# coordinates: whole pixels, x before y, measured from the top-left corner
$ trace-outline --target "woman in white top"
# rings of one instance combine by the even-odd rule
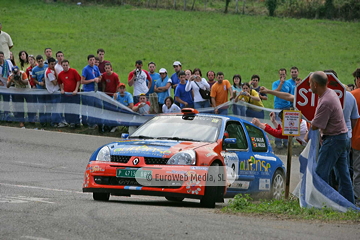
[[[181,111],[180,107],[175,104],[174,105],[174,101],[173,98],[169,96],[165,98],[164,103],[162,107],[162,112],[165,113],[177,113],[181,112]]]
[[[193,75],[187,83],[185,89],[187,91],[191,91],[192,89],[194,96],[194,107],[195,109],[206,108],[210,107],[210,101],[207,99],[203,99],[199,91],[200,88],[204,90],[209,90],[210,92],[210,86],[204,77],[203,79],[202,76],[201,71],[199,68],[195,68],[193,72],[194,75]]]
[[[236,98],[242,91],[242,80],[240,74],[235,74],[233,77],[233,84],[232,89],[233,93],[230,99],[231,100]],[[246,112],[246,107],[242,105],[238,104],[236,104],[237,100],[233,105],[233,113],[234,115],[245,116]]]

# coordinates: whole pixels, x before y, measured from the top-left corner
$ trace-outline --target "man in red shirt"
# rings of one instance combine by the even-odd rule
[[[102,86],[103,92],[110,96],[112,98],[114,93],[117,92],[117,86],[118,86],[120,82],[118,74],[112,71],[112,67],[111,63],[106,63],[105,66],[105,71],[102,75]]]
[[[69,61],[65,59],[62,62],[63,71],[59,73],[58,78],[58,82],[60,86],[62,95],[62,99],[61,102],[64,103],[70,103],[77,104],[77,106],[80,106],[80,97],[81,96],[77,95],[79,89],[81,78],[78,72],[74,69],[69,67]],[[70,109],[71,108],[66,107],[65,110],[65,118],[66,122],[70,124],[70,127],[74,127],[79,126],[80,122],[79,114],[67,113]],[[71,94],[64,94],[66,93],[73,93]]]

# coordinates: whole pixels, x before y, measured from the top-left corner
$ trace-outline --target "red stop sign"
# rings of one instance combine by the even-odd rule
[[[311,92],[310,85],[310,77],[311,73],[297,85],[295,90],[294,107],[299,110],[307,121],[312,121],[314,117],[317,105],[318,99],[318,95]],[[345,93],[346,89],[344,87],[337,77],[332,73],[326,73],[328,78],[327,87],[335,91],[339,97],[342,107],[344,107]]]

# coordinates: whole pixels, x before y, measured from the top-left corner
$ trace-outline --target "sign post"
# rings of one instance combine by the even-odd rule
[[[288,110],[284,110],[283,112],[282,131],[282,135],[287,135],[288,137],[288,150],[287,155],[286,178],[285,195],[285,199],[288,199],[289,195],[290,181],[291,166],[292,150],[292,141],[294,136],[300,136],[301,111]]]
[[[313,120],[318,101],[318,96],[313,93],[310,88],[310,77],[311,73],[305,78],[297,85],[295,90],[294,107],[301,112],[304,118],[309,122]],[[327,87],[335,91],[339,97],[342,107],[344,107],[345,97],[345,93],[346,89],[345,88],[337,77],[332,73],[326,73],[328,80]]]

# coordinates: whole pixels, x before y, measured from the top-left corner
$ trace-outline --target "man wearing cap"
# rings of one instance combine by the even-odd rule
[[[135,69],[129,73],[128,78],[128,82],[129,86],[133,86],[133,99],[135,104],[139,102],[139,95],[142,93],[147,93],[151,87],[152,83],[152,81],[151,77],[147,71],[142,69],[143,63],[140,59],[135,62]]]
[[[170,96],[170,89],[172,82],[172,80],[168,78],[167,74],[167,70],[165,68],[161,68],[159,71],[160,75],[160,79],[157,80],[155,85],[155,89],[154,89],[158,96],[158,99],[159,109],[162,109],[162,106],[166,97]]]
[[[20,70],[17,66],[12,67],[12,72],[8,78],[7,83],[7,88],[8,88],[13,84],[14,84],[16,88],[30,88],[30,84],[29,83],[28,78],[25,72],[21,71]],[[17,109],[18,111],[14,112],[14,117],[15,115],[16,120],[20,122],[20,127],[24,127],[24,121],[25,113],[23,107],[21,112],[21,109]],[[13,102],[19,102],[22,106],[24,102],[25,96],[24,98],[24,94],[13,94],[12,97]]]
[[[114,99],[115,100],[127,107],[131,109],[133,109],[134,104],[133,103],[133,98],[131,94],[132,93],[126,92],[126,86],[124,83],[120,83],[118,86],[118,92],[114,93],[113,97]]]
[[[0,51],[3,52],[5,60],[10,58],[10,50],[13,46],[13,43],[11,38],[9,34],[3,31],[2,30],[2,25],[0,22]],[[11,67],[10,70],[11,72]]]
[[[175,93],[175,90],[180,81],[179,76],[178,78],[178,74],[181,70],[182,72],[182,67],[181,62],[177,61],[176,60],[173,64],[173,69],[174,67],[175,72],[176,73],[172,74],[171,79],[172,83],[172,87],[174,90]]]
[[[150,103],[151,102],[147,101],[147,97],[146,94],[143,93],[139,95],[139,102],[136,104],[135,104],[133,108],[132,108],[134,112],[139,112],[141,114],[149,114],[150,110]]]

